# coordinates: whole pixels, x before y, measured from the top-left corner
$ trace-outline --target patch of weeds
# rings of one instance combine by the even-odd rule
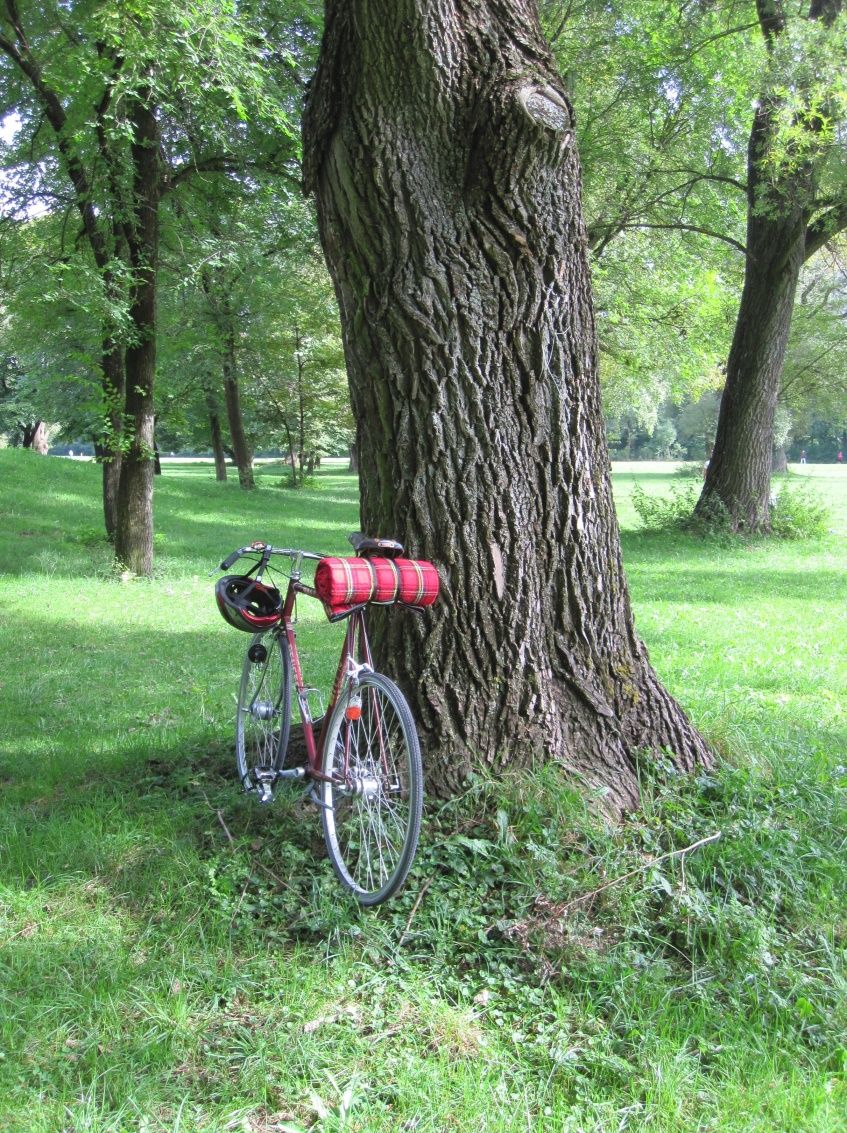
[[[300,474],[299,471],[295,477],[288,469],[275,483],[276,487],[296,491],[307,489],[314,490],[318,487],[318,480],[315,474]]]
[[[48,577],[53,577],[56,573],[62,563],[62,557],[59,552],[49,549],[44,549],[38,553],[35,557],[41,572]]]
[[[554,1064],[574,1082],[574,1097],[603,1083],[617,1090],[640,1060],[638,1035],[667,1027],[697,1028],[699,1066],[728,1045],[769,1044],[776,1035],[785,1059],[839,1059],[847,1024],[844,923],[833,924],[832,911],[847,903],[847,884],[838,834],[847,821],[844,793],[803,765],[770,770],[725,768],[696,776],[679,775],[663,761],[645,761],[641,769],[644,808],[619,827],[608,831],[551,768],[496,784],[477,779],[461,799],[446,803],[430,818],[410,884],[396,900],[362,920],[357,932],[364,962],[425,970],[455,1003],[468,1005],[520,1048],[522,1061],[549,1072]],[[332,915],[312,907],[311,931],[333,933]],[[574,1020],[562,1017],[568,1003]]]
[[[715,497],[710,498],[705,507],[699,507],[695,514],[700,495],[699,483],[690,482],[683,484],[672,485],[669,496],[649,496],[637,483],[633,486],[631,496],[633,506],[645,531],[660,534],[682,532],[720,544],[730,544],[734,539],[730,515],[720,500]]]
[[[681,529],[690,519],[699,495],[697,484],[684,484],[673,485],[669,496],[658,496],[648,495],[638,483],[633,485],[631,496],[633,506],[644,530],[654,532],[662,532]]]
[[[796,481],[786,478],[771,508],[770,515],[772,533],[781,538],[791,540],[817,539],[826,535],[833,520],[832,510],[810,484],[805,480]]]
[[[678,478],[689,480],[703,481],[704,467],[702,462],[696,461],[686,461],[679,464],[674,470],[673,475]]]
[[[89,548],[100,547],[107,544],[107,538],[104,530],[93,525],[87,526],[80,525],[76,527],[69,537],[72,541]]]

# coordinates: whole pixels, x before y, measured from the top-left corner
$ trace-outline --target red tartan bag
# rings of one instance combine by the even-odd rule
[[[328,617],[339,617],[355,607],[366,603],[385,604],[399,603],[420,609],[434,604],[439,590],[439,579],[435,567],[429,562],[399,558],[393,559],[378,557],[329,557],[320,560],[316,568],[314,581],[315,591],[324,604]]]

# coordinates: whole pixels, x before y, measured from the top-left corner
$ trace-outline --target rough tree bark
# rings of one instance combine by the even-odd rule
[[[733,530],[766,531],[770,528],[770,492],[773,461],[774,418],[798,281],[803,263],[847,223],[847,205],[840,203],[822,212],[816,200],[817,162],[826,147],[816,154],[813,144],[803,161],[789,163],[777,174],[766,164],[776,142],[783,107],[778,89],[764,93],[754,115],[747,155],[748,201],[745,277],[730,354],[714,446],[695,516],[708,517],[723,511]],[[780,0],[756,0],[759,23],[766,44],[771,51],[786,31],[786,21]],[[808,17],[830,27],[841,8],[842,0],[811,0]],[[819,119],[812,115],[806,124],[811,144],[819,128]]]
[[[682,769],[712,761],[708,747],[658,679],[635,632],[621,559],[598,386],[595,336],[571,109],[540,30],[534,0],[400,0],[381,6],[362,0],[327,0],[324,40],[304,119],[306,188],[316,196],[322,240],[339,301],[357,434],[363,530],[402,539],[411,553],[436,561],[444,583],[443,598],[425,617],[393,612],[375,625],[377,658],[402,680],[424,735],[432,786],[443,792],[455,789],[472,767],[522,765],[539,756],[560,761],[589,785],[603,790],[610,809],[629,807],[637,800],[636,752],[666,747]]]

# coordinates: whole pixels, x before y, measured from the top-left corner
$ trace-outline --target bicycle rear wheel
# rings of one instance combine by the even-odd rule
[[[291,718],[291,667],[287,641],[283,635],[272,632],[254,636],[245,656],[238,697],[236,733],[236,759],[238,775],[245,790],[258,790],[262,801],[270,801],[278,772],[282,769],[289,738]]]
[[[376,905],[394,895],[405,881],[417,848],[422,810],[423,776],[419,742],[410,709],[398,686],[380,674],[368,672],[346,686],[333,712],[325,742],[322,771],[331,780],[321,783],[322,818],[327,851],[337,876],[363,905]]]

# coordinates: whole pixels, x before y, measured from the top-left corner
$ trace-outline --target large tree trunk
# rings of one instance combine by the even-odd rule
[[[655,676],[634,627],[621,560],[597,377],[596,346],[571,110],[541,33],[533,0],[468,4],[405,0],[377,7],[362,0],[329,0],[321,56],[304,119],[306,186],[316,195],[322,240],[339,299],[360,459],[362,528],[371,533],[401,538],[411,553],[436,561],[444,583],[443,597],[425,617],[395,612],[373,621],[378,662],[401,679],[425,739],[432,785],[441,792],[456,789],[471,768],[525,765],[538,756],[560,761],[589,785],[603,790],[610,808],[630,807],[637,799],[636,752],[667,747],[683,769],[712,760],[705,743]]]
[[[153,400],[156,354],[155,313],[159,223],[158,210],[160,189],[158,124],[153,108],[139,96],[133,107],[134,140],[132,148],[134,172],[134,198],[139,204],[133,220],[130,253],[133,272],[133,286],[130,316],[135,336],[125,355],[126,373],[125,418],[131,425],[131,437],[122,461],[119,487],[115,553],[116,561],[137,575],[149,575],[152,571],[153,535],[154,409]]]
[[[773,191],[765,198],[766,188],[760,170],[774,128],[769,109],[758,110],[749,143],[747,253],[744,284],[728,364],[715,441],[696,515],[713,516],[718,509],[726,515],[733,530],[759,531],[769,529],[770,486],[773,463],[774,418],[799,275],[805,258],[807,218],[802,202],[808,199],[808,190],[797,175],[796,184],[781,187],[778,201]]]

